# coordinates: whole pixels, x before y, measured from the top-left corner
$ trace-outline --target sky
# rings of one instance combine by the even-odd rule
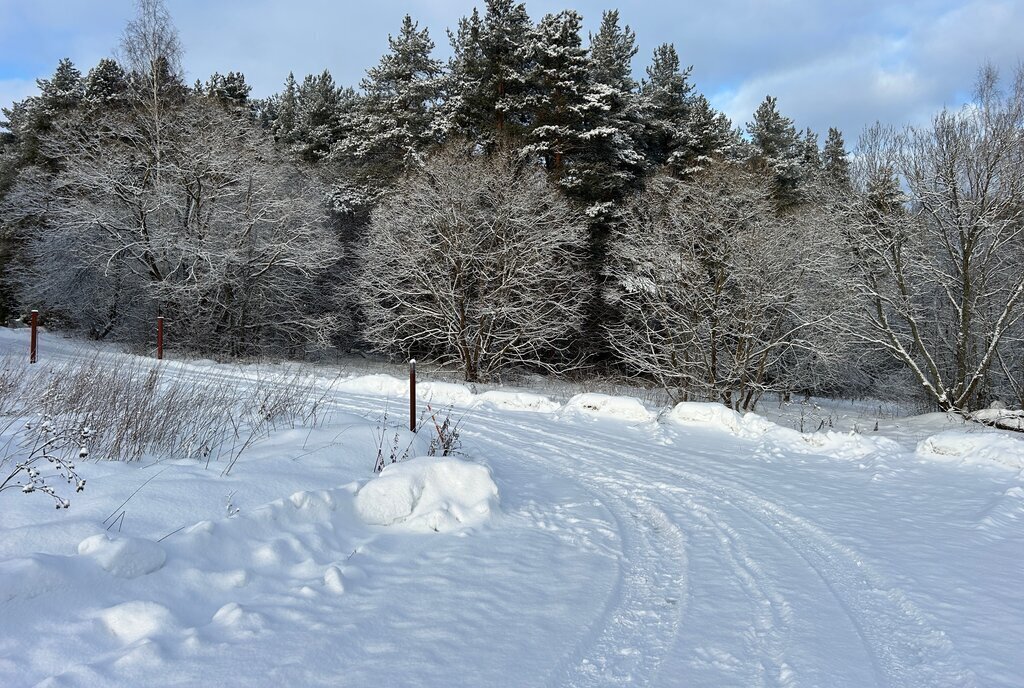
[[[656,45],[673,42],[684,64],[693,66],[692,78],[698,89],[738,125],[744,125],[767,94],[777,96],[780,112],[823,134],[831,125],[841,128],[850,143],[875,120],[894,125],[925,123],[940,108],[964,103],[982,63],[991,62],[1008,78],[1024,59],[1024,0],[710,0],[705,2],[616,0],[527,0],[527,10],[536,22],[546,13],[568,8],[582,13],[587,31],[595,30],[605,9],[619,8],[621,20],[636,31],[640,50],[633,67],[640,79]],[[243,71],[256,97],[278,91],[290,70],[299,77],[329,69],[338,83],[354,86],[387,49],[387,34],[396,32],[405,13],[429,28],[441,59],[450,54],[445,31],[484,0],[336,0],[166,0],[186,50],[184,64],[189,80],[206,79],[212,72]],[[0,106],[36,92],[35,79],[50,76],[60,58],[69,56],[83,72],[116,51],[124,25],[134,13],[134,0],[0,0]]]

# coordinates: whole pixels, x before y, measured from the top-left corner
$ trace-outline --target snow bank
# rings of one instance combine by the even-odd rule
[[[966,464],[991,465],[1009,468],[1016,470],[1024,470],[1024,440],[1011,435],[995,432],[969,432],[962,430],[949,430],[926,438],[917,445],[916,454],[921,458],[943,460]]]
[[[884,450],[898,450],[897,444],[885,438],[832,431],[805,433],[781,426],[753,413],[741,414],[721,404],[700,402],[680,402],[668,413],[668,420],[677,424],[722,431],[744,439],[761,440],[779,449],[801,453],[812,453],[852,459],[859,458]]]
[[[487,391],[477,396],[476,404],[491,406],[498,409],[517,411],[531,411],[547,413],[554,412],[561,408],[560,404],[545,396],[533,393],[501,391]]]
[[[160,569],[166,561],[165,550],[157,543],[146,539],[127,537],[117,537],[113,540],[104,533],[84,539],[78,546],[79,555],[91,558],[105,570],[117,577],[129,579],[145,575]]]
[[[110,633],[125,643],[132,643],[142,639],[172,632],[179,629],[180,625],[171,611],[163,605],[150,601],[134,600],[99,611],[98,618]]]
[[[341,391],[363,395],[408,398],[410,381],[382,374],[375,374],[351,378],[337,383],[335,388]],[[417,395],[419,399],[435,406],[451,405],[468,406],[474,401],[474,395],[471,389],[465,385],[440,382],[420,382],[417,386]]]
[[[971,414],[971,418],[981,422],[1001,428],[1012,430],[1024,431],[1024,410],[1009,410],[1001,408],[990,408],[977,411]]]
[[[452,458],[423,457],[386,466],[380,475],[363,486],[356,495],[355,508],[361,519],[368,524],[385,526],[400,525],[410,530],[446,532],[483,524],[489,519],[498,502],[498,490],[488,469],[484,466]]]
[[[653,416],[639,400],[632,397],[614,396],[598,393],[582,393],[574,396],[567,402],[564,408],[565,413],[571,415],[577,415],[596,416],[636,422],[650,421]]]

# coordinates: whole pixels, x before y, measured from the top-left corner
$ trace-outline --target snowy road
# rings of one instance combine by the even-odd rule
[[[481,528],[448,534],[366,526],[357,518],[352,497],[368,479],[373,452],[366,434],[389,401],[372,391],[384,381],[338,383],[329,398],[336,414],[323,429],[285,431],[253,449],[227,478],[184,460],[157,467],[89,462],[90,486],[69,511],[55,515],[40,501],[4,496],[0,540],[0,686],[266,685],[423,686],[1021,686],[1024,667],[1019,639],[1024,636],[1024,492],[1021,471],[928,460],[893,441],[836,434],[804,437],[765,423],[689,422],[613,397],[607,406],[541,403],[529,395],[475,399],[465,388],[437,386],[435,405],[453,401],[462,419],[466,458],[489,466],[500,495],[500,510]],[[185,366],[178,373],[244,384],[253,374],[235,367]],[[100,524],[115,505],[154,473],[153,481],[132,500],[119,535]],[[224,513],[224,493],[242,508]]]

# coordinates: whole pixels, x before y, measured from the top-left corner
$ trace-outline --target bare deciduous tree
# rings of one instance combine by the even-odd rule
[[[843,288],[835,282],[837,244],[829,224],[814,216],[789,216],[783,221],[775,217],[768,188],[752,175],[722,165],[682,182],[662,178],[651,183],[647,192],[628,208],[624,225],[613,235],[609,272],[619,289],[613,300],[621,315],[621,322],[609,328],[610,345],[630,371],[656,380],[677,399],[714,399],[741,411],[753,408],[763,392],[814,388],[821,385],[843,350],[829,325],[832,316],[846,308]]]
[[[941,409],[968,411],[984,403],[996,386],[1017,387],[1022,373],[1013,351],[1024,345],[1019,324],[1024,314],[1024,70],[1019,70],[1009,92],[1001,92],[993,69],[984,69],[978,82],[975,101],[958,111],[943,110],[926,128],[911,128],[899,133],[877,127],[870,129],[860,143],[856,169],[861,198],[847,213],[861,278],[860,290],[867,306],[858,337],[887,352],[911,369],[926,396]]]
[[[452,150],[427,159],[421,170],[404,179],[373,213],[367,242],[359,258],[362,267],[354,285],[366,317],[365,336],[374,345],[387,353],[428,353],[441,361],[460,365],[468,381],[483,379],[516,364],[539,366],[556,362],[581,320],[582,308],[589,286],[579,264],[585,230],[581,220],[547,182],[543,172],[499,154],[488,158]]]
[[[325,345],[334,320],[323,306],[323,277],[339,256],[336,238],[326,229],[322,189],[278,156],[267,141],[243,117],[197,97],[163,115],[172,125],[163,141],[162,172],[158,178],[148,122],[131,109],[59,121],[41,145],[62,167],[55,175],[32,169],[24,171],[5,203],[12,218],[24,217],[29,223],[21,281],[22,299],[63,313],[66,318],[102,337],[119,326],[137,329],[159,312],[167,315],[178,341],[206,351],[239,354],[276,344],[292,349],[308,344]]]

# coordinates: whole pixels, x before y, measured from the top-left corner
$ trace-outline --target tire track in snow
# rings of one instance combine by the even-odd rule
[[[556,670],[549,684],[559,686],[647,685],[652,681],[661,663],[674,644],[683,612],[686,590],[685,540],[681,530],[640,492],[600,474],[572,473],[551,462],[549,453],[518,447],[516,452],[547,473],[555,470],[599,496],[616,521],[622,546],[619,583],[599,619]],[[489,423],[486,433],[464,430],[464,434],[484,445],[508,440],[519,441],[521,429],[501,430]]]
[[[874,666],[879,685],[930,688],[936,686],[954,686],[966,688],[977,685],[976,677],[958,661],[955,647],[943,632],[933,627],[902,591],[887,584],[883,577],[872,569],[856,551],[840,542],[815,525],[732,480],[693,473],[649,459],[653,442],[635,442],[626,436],[578,426],[573,430],[583,430],[601,442],[598,447],[577,438],[567,439],[565,435],[531,427],[530,434],[543,436],[545,442],[571,452],[572,459],[594,471],[614,471],[620,482],[648,486],[659,473],[683,480],[682,486],[709,496],[724,496],[797,555],[831,593],[840,609],[848,616]],[[586,458],[603,454],[613,462],[606,463]],[[490,431],[499,419],[488,417]],[[617,451],[609,452],[601,447],[615,447]]]
[[[646,473],[661,470],[714,494],[726,496],[790,547],[816,574],[829,589],[853,623],[875,663],[880,685],[917,687],[952,686],[967,688],[977,684],[977,678],[958,661],[955,647],[943,632],[933,627],[902,591],[888,584],[856,551],[840,542],[819,527],[733,480],[699,474],[642,458],[642,452],[630,456],[633,462],[642,466]],[[634,478],[650,480],[649,476],[634,474]]]
[[[738,532],[695,499],[689,497],[686,501],[687,509],[700,525],[713,531],[713,543],[728,562],[737,582],[747,594],[753,619],[743,637],[751,656],[756,658],[743,678],[743,685],[794,686],[792,672],[786,661],[786,651],[791,612],[788,602],[770,582],[755,560],[749,556]],[[662,510],[654,507],[647,492],[662,486],[615,466],[625,455],[531,427],[530,432],[543,435],[545,446],[558,447],[562,455],[587,468],[567,476],[579,482],[582,475],[603,488],[603,494],[613,491],[625,494],[627,502],[655,509],[658,515],[652,520],[665,519],[680,535],[676,546],[686,548],[686,538],[677,522]],[[656,671],[641,680],[640,676],[618,676],[605,670],[606,659],[593,660],[588,657],[607,658],[607,650],[595,639],[593,647],[579,651],[584,658],[576,667],[578,673],[562,674],[567,677],[554,685],[608,685],[614,682],[647,683],[656,678]],[[514,441],[522,437],[512,425],[510,430],[502,430],[503,438]],[[620,607],[636,615],[637,600],[623,600]],[[658,666],[675,643],[670,642],[659,647]],[[532,455],[543,460],[547,469],[552,471],[551,451],[542,455]],[[650,653],[653,648],[644,649],[643,638],[634,641],[640,651]],[[488,432],[494,432],[496,419],[488,417]],[[691,491],[709,499],[716,496],[703,490]],[[622,445],[620,437],[608,446]],[[610,624],[603,634],[612,634]],[[604,460],[592,458],[603,454]]]

